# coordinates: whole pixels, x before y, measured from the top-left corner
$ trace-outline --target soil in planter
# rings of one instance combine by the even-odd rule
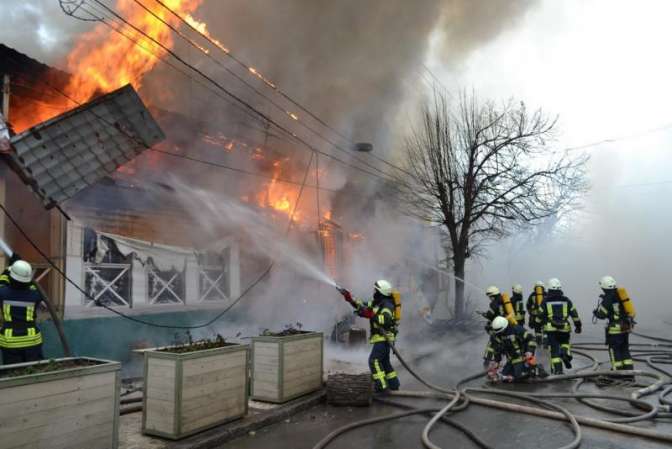
[[[98,365],[101,363],[97,361],[82,359],[75,359],[73,360],[65,360],[61,361],[51,360],[47,362],[13,369],[0,370],[0,378],[8,378],[21,376],[38,374],[69,369],[76,368]]]
[[[160,352],[166,352],[179,354],[199,351],[219,348],[236,345],[236,343],[230,343],[225,341],[224,337],[218,334],[214,339],[210,339],[192,340],[191,334],[187,331],[188,342],[164,348],[157,350]]]
[[[265,336],[280,337],[305,334],[311,333],[311,331],[305,331],[291,327],[279,332],[273,332],[266,330],[260,335]]]

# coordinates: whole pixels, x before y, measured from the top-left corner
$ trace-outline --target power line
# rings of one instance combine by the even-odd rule
[[[266,114],[260,111],[246,101],[239,97],[201,70],[188,62],[174,51],[140,29],[128,21],[116,12],[98,0],[93,0],[120,20],[139,33],[156,44],[182,64],[188,67],[193,71],[198,74],[248,110],[262,118],[297,141],[305,146],[309,149],[347,166],[385,181],[390,181],[392,180],[358,166],[349,163],[329,153],[320,150]],[[385,174],[379,170],[378,172]]]
[[[238,64],[245,69],[246,72],[254,75],[261,80],[268,87],[272,89],[282,97],[317,121],[320,124],[331,131],[336,135],[350,144],[354,146],[354,142],[340,131],[327,123],[314,113],[287,94],[274,83],[269,80],[262,75],[254,68],[237,57],[219,43],[203,32],[195,27],[188,21],[160,0],[154,0],[160,5],[192,30],[213,45]],[[352,155],[350,151],[345,150],[336,143],[318,133],[306,125],[294,114],[277,105],[273,101],[269,99],[271,103],[325,141],[337,149],[349,155],[358,161],[373,169],[383,172],[378,168],[357,157]],[[184,38],[207,56],[214,60],[210,54],[187,38],[164,20],[156,15],[138,0],[133,0],[139,5],[171,29]],[[408,175],[413,175],[404,169],[372,153],[370,156],[386,165]],[[243,81],[248,86],[264,98],[268,99],[268,97],[259,92],[256,88]],[[228,72],[233,73],[230,69],[225,68]],[[239,75],[234,75],[236,78],[240,79]]]
[[[101,302],[83,289],[60,268],[53,261],[35,242],[18,223],[16,219],[7,210],[1,202],[0,208],[8,219],[26,240],[54,270],[88,299],[92,301],[97,305],[123,318],[136,323],[159,328],[180,329],[195,329],[208,327],[217,321],[237,304],[257,285],[269,274],[276,261],[272,261],[264,271],[231,303],[223,310],[210,320],[202,324],[185,326],[186,325],[171,325],[151,322],[128,315],[113,308]],[[295,214],[298,208],[311,167],[313,157],[315,153],[311,153],[311,158],[307,166],[302,185],[298,193],[294,207],[289,217],[288,225],[284,234],[287,236],[291,230]]]

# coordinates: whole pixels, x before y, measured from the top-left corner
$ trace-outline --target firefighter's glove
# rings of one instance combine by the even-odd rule
[[[374,310],[369,308],[365,308],[361,310],[358,313],[360,317],[370,319],[374,317],[375,315]]]
[[[346,289],[342,288],[339,288],[338,290],[341,294],[343,296],[344,300],[351,304],[355,303],[351,293]]]
[[[581,334],[582,330],[582,326],[580,325],[576,325],[575,328],[575,333],[577,334]]]
[[[514,381],[514,377],[510,375],[506,375],[508,376],[502,376],[502,382],[508,383],[512,383]]]

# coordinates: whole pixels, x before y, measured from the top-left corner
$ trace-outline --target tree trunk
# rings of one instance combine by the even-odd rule
[[[465,318],[466,313],[465,306],[465,297],[464,293],[465,289],[465,285],[463,281],[465,274],[465,265],[466,259],[463,257],[454,257],[454,265],[453,270],[455,277],[455,300],[454,311],[455,319],[460,319]]]

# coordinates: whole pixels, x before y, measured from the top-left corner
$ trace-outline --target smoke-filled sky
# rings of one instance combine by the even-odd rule
[[[670,242],[667,231],[672,212],[666,201],[672,191],[671,154],[672,128],[650,133],[644,132],[672,123],[672,61],[670,55],[672,3],[665,0],[622,1],[604,0],[539,0],[535,1],[403,0],[284,0],[278,3],[265,0],[206,0],[195,16],[206,21],[212,34],[317,113],[358,140],[371,140],[388,150],[395,147],[395,137],[415,115],[414,102],[427,89],[425,63],[448,89],[474,88],[481,98],[504,99],[512,97],[559,115],[559,148],[624,136],[632,137],[585,149],[592,155],[590,170],[592,188],[581,211],[557,233],[543,234],[534,241],[521,237],[492,245],[489,258],[472,265],[471,273],[478,284],[498,283],[502,289],[517,281],[529,287],[534,280],[561,277],[567,294],[577,300],[586,316],[598,292],[596,282],[602,274],[613,274],[651,314],[669,309],[665,296]],[[88,25],[63,16],[56,0],[2,0],[2,12],[12,26],[0,28],[0,41],[47,63],[59,65],[77,37]]]

